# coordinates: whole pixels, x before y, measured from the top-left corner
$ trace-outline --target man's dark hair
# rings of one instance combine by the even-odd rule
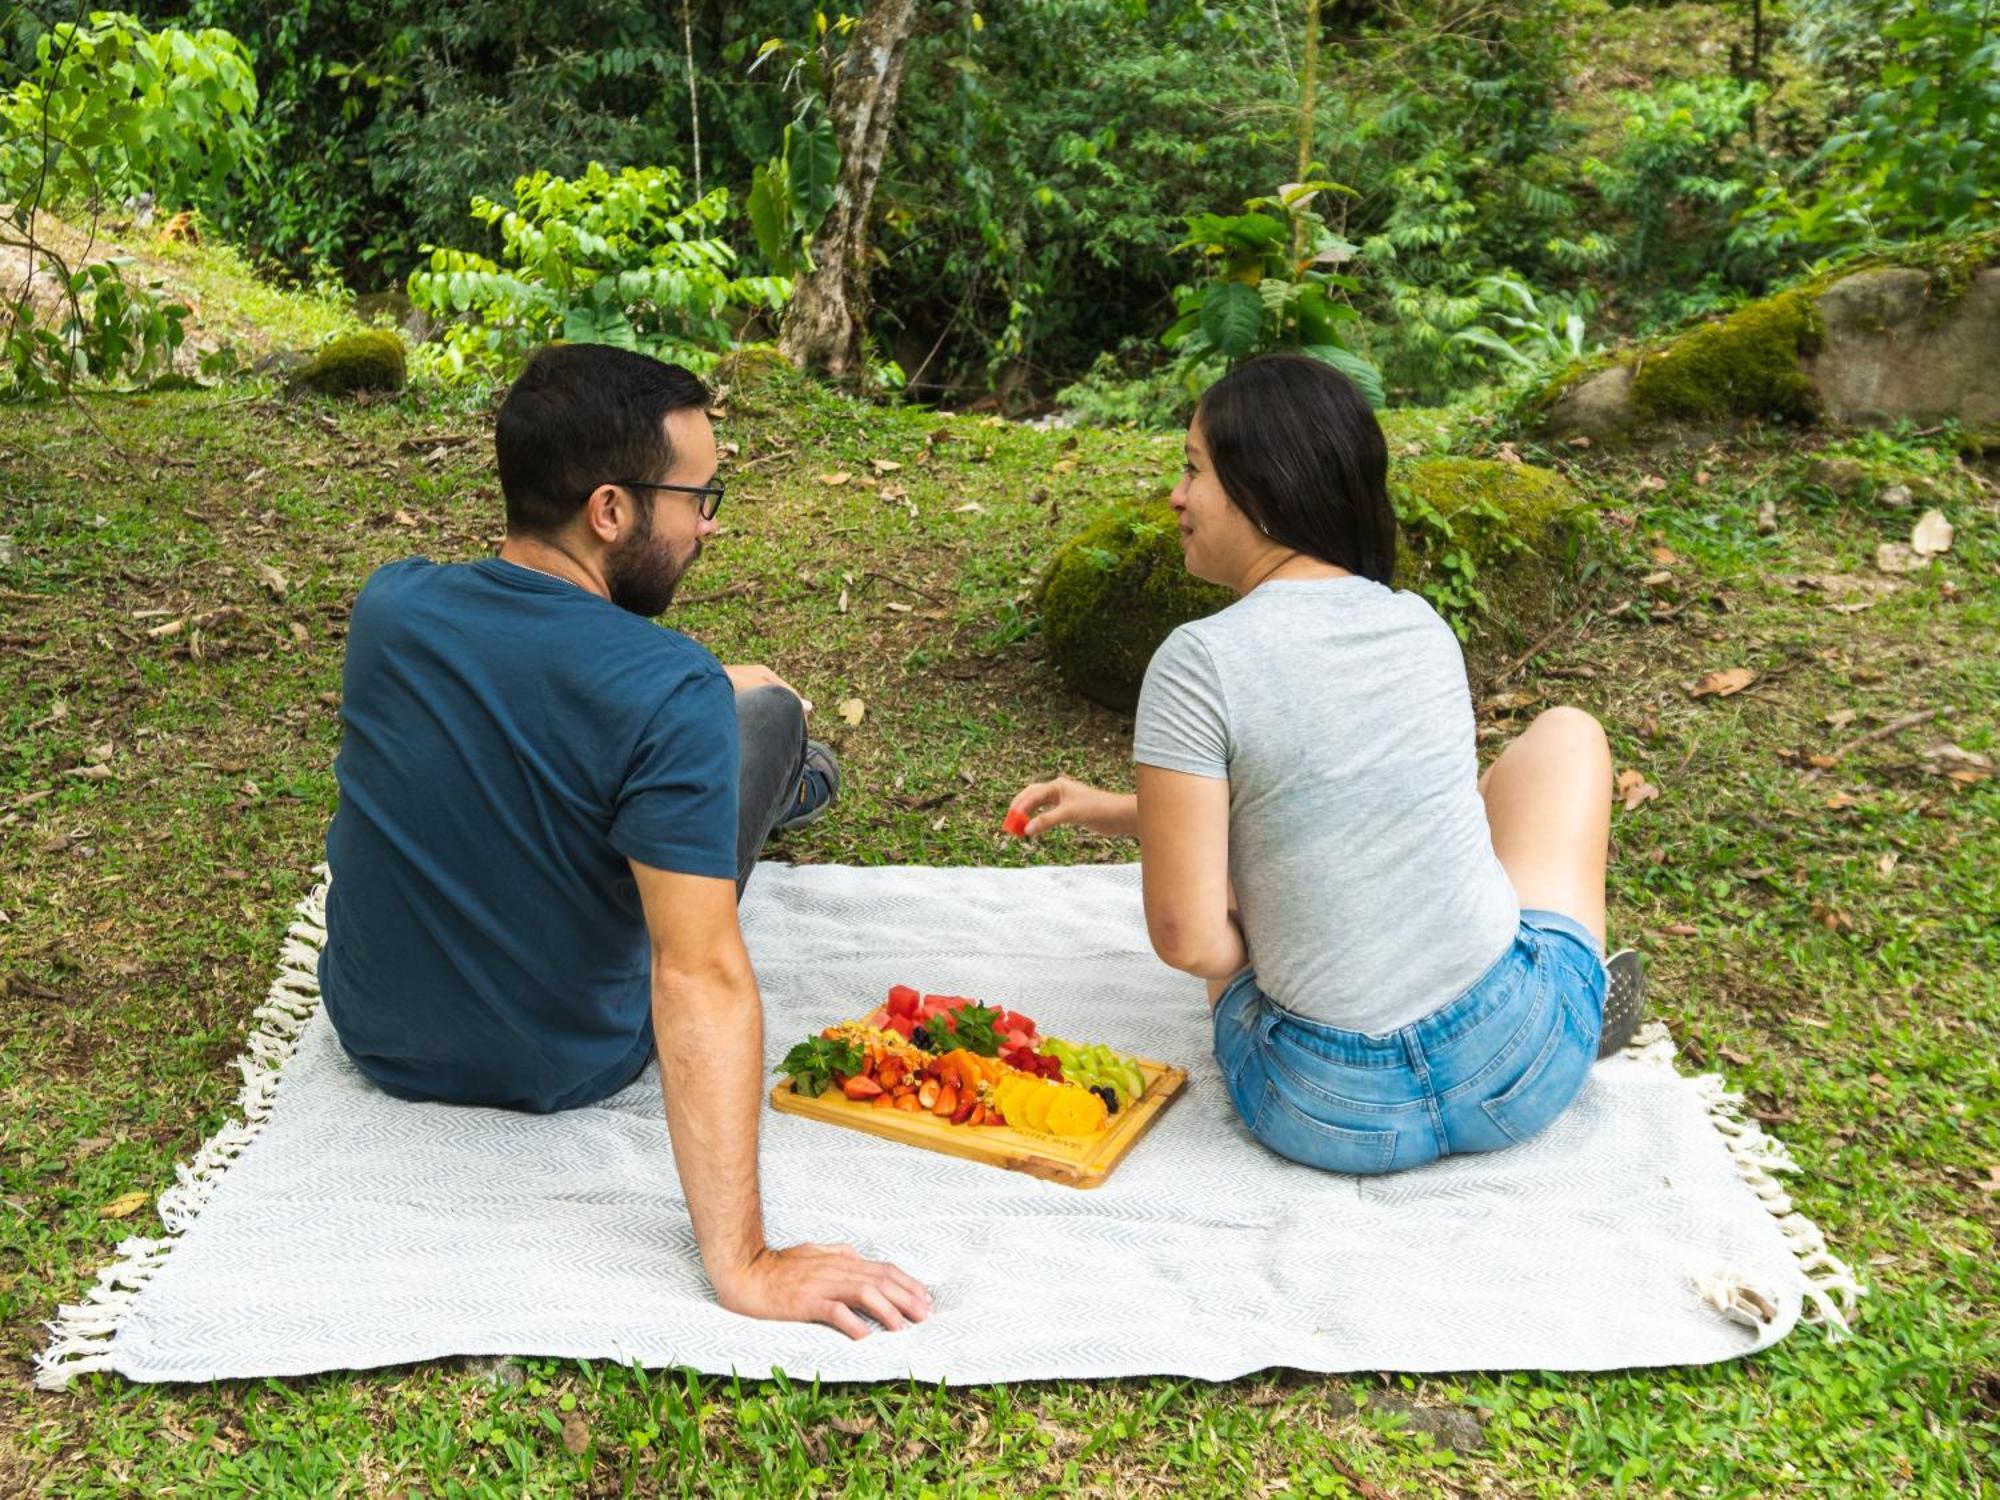
[[[1231,500],[1274,541],[1387,586],[1395,566],[1396,522],[1386,491],[1387,451],[1381,428],[1364,397],[1347,377],[1317,358],[1275,353],[1250,359],[1210,387],[1200,400],[1196,413],[1216,476]]]
[[[560,343],[533,352],[497,413],[495,442],[509,531],[544,535],[567,525],[597,486],[619,480],[657,480],[671,468],[673,456],[662,424],[672,410],[707,407],[710,395],[701,381],[685,368],[612,346]]]

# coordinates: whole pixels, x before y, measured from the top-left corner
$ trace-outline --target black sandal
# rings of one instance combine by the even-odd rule
[[[1623,1050],[1632,1040],[1645,1018],[1645,976],[1643,959],[1636,950],[1626,949],[1614,954],[1606,962],[1608,980],[1598,1058],[1602,1059]]]

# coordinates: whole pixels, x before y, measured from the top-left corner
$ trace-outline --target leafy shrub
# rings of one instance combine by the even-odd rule
[[[733,346],[753,316],[779,312],[792,291],[788,278],[733,276],[738,253],[715,233],[728,214],[728,192],[719,188],[690,203],[683,198],[680,173],[671,168],[625,168],[616,174],[595,163],[574,181],[539,172],[516,181],[512,209],[480,196],[472,199],[472,218],[499,230],[504,265],[474,252],[429,246],[430,266],[412,273],[408,284],[413,305],[448,322],[440,341],[418,350],[420,366],[444,381],[503,370],[527,350],[555,338],[638,349],[704,371]]]
[[[1732,221],[1751,198],[1766,163],[1748,143],[1752,116],[1764,92],[1762,86],[1721,77],[1665,84],[1651,93],[1620,95],[1625,117],[1615,151],[1608,158],[1585,161],[1585,175],[1625,225],[1620,261],[1626,274],[1661,282],[1681,282],[1698,277],[1705,270],[1718,271],[1741,284],[1753,284],[1771,269],[1753,241],[1730,237]]]
[[[1352,256],[1355,247],[1329,232],[1312,203],[1321,193],[1347,191],[1328,181],[1285,185],[1275,197],[1252,198],[1240,215],[1197,214],[1188,219],[1188,237],[1176,248],[1194,250],[1214,267],[1211,279],[1183,290],[1176,301],[1180,316],[1162,338],[1178,354],[1183,368],[1229,363],[1272,349],[1296,349],[1334,366],[1354,381],[1375,408],[1386,404],[1380,372],[1351,346],[1349,328],[1359,317],[1344,295],[1358,289],[1356,280],[1333,269]],[[1304,249],[1295,259],[1294,244]]]
[[[85,23],[62,23],[36,38],[30,73],[0,95],[0,201],[11,208],[0,242],[20,246],[48,269],[58,306],[37,307],[35,282],[24,285],[0,311],[0,396],[40,398],[65,388],[80,376],[153,382],[171,374],[190,309],[152,284],[134,285],[124,278],[129,259],[117,256],[73,267],[36,236],[36,215],[47,206],[76,204],[91,212],[104,202],[146,191],[167,206],[212,200],[258,159],[257,141],[249,125],[258,90],[244,48],[226,32],[169,28],[154,33],[124,12],[98,12]]]
[[[189,206],[220,196],[234,175],[258,163],[260,152],[251,121],[259,96],[247,52],[236,38],[223,31],[169,28],[154,32],[123,12],[96,12],[87,23],[61,23],[37,38],[33,73],[0,98],[0,201],[47,207],[76,202],[96,204],[150,190],[163,206]]]
[[[53,328],[40,321],[33,303],[25,298],[10,310],[0,333],[0,396],[40,399],[56,394],[84,374],[105,381],[128,379],[147,384],[172,374],[190,307],[166,295],[158,282],[134,285],[123,278],[129,257],[87,264],[57,276],[63,298],[61,319]]]
[[[1832,67],[1851,49],[1877,67],[1853,110],[1852,124],[1827,140],[1815,165],[1823,170],[1821,181],[1795,192],[1781,184],[1767,188],[1750,217],[1753,231],[1778,246],[1859,248],[1969,227],[1991,214],[2000,190],[2000,155],[1992,147],[2000,132],[2000,28],[1992,0],[1827,0],[1815,7],[1808,36],[1814,59]]]
[[[1153,430],[1171,430],[1185,427],[1203,390],[1225,371],[1219,360],[1209,364],[1182,363],[1150,368],[1145,355],[1128,344],[1121,355],[1103,353],[1083,376],[1057,392],[1057,404],[1084,425],[1113,428],[1132,427]]]

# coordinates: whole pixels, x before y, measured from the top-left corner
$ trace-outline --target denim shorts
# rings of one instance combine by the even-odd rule
[[[1339,1029],[1292,1014],[1262,994],[1248,970],[1223,991],[1213,1013],[1215,1052],[1236,1109],[1257,1140],[1284,1157],[1331,1172],[1371,1175],[1407,1170],[1453,1154],[1496,1150],[1526,1140],[1551,1124],[1574,1100],[1592,1067],[1602,1026],[1607,977],[1598,945],[1587,929],[1569,916],[1546,910],[1523,910],[1514,943],[1469,990],[1422,1020],[1380,1036]]]

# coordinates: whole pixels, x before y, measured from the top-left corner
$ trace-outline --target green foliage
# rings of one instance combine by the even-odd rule
[[[834,1074],[852,1076],[861,1073],[864,1059],[861,1049],[854,1041],[814,1037],[792,1046],[774,1072],[787,1076],[796,1092],[805,1097],[819,1097],[831,1086]]]
[[[1769,416],[1809,421],[1817,412],[1816,390],[1799,362],[1817,346],[1818,322],[1809,293],[1799,289],[1745,307],[1723,319],[1697,328],[1638,361],[1632,385],[1633,407],[1643,416],[1698,420],[1734,416]]]
[[[1556,528],[1584,509],[1584,497],[1560,474],[1530,465],[1447,456],[1391,466],[1390,493],[1404,545],[1400,550],[1397,585],[1419,591],[1464,640],[1495,607],[1491,584],[1546,550]],[[1537,613],[1531,600],[1509,599],[1525,619]],[[1528,589],[1547,588],[1545,575],[1522,579]]]
[[[1796,193],[1779,183],[1766,189],[1752,218],[1757,231],[1775,244],[1807,248],[1862,247],[1975,225],[1990,216],[2000,191],[2000,155],[1992,147],[2000,132],[2000,16],[1991,0],[1827,0],[1814,28],[1818,60],[1836,67],[1842,53],[1852,49],[1877,60],[1877,68],[1853,111],[1852,124],[1827,140],[1820,158],[1824,179]]]
[[[247,51],[236,38],[218,29],[153,31],[123,12],[94,12],[86,23],[61,23],[36,39],[33,70],[0,99],[0,202],[49,207],[75,202],[97,204],[150,190],[163,205],[191,205],[217,199],[236,175],[257,165],[261,152],[251,121],[259,96]]]
[[[1333,268],[1353,256],[1354,246],[1329,232],[1313,203],[1321,194],[1349,191],[1327,181],[1285,185],[1275,197],[1252,198],[1240,215],[1197,214],[1189,217],[1187,237],[1175,248],[1194,251],[1213,267],[1211,279],[1182,291],[1176,302],[1180,316],[1162,338],[1187,368],[1235,362],[1256,353],[1279,349],[1297,350],[1335,366],[1354,381],[1375,408],[1386,404],[1380,373],[1372,363],[1351,347],[1349,328],[1359,317],[1346,298],[1359,284]],[[1304,253],[1295,257],[1293,245],[1302,245]]]
[[[53,328],[39,321],[33,301],[25,299],[12,310],[0,342],[0,397],[38,399],[54,396],[84,374],[102,381],[130,380],[145,385],[171,376],[190,307],[166,294],[159,282],[131,285],[123,276],[129,257],[90,263],[61,276],[61,319]]]
[[[1596,297],[1586,288],[1573,301],[1542,294],[1511,276],[1487,276],[1474,283],[1487,322],[1465,325],[1451,336],[1458,342],[1468,343],[1530,372],[1582,356],[1587,319],[1596,308]],[[1490,326],[1497,323],[1504,333]]]
[[[392,329],[370,329],[339,336],[325,344],[293,378],[296,385],[327,395],[341,395],[361,391],[395,392],[403,388],[407,378],[407,364],[402,340]]]
[[[779,312],[792,291],[788,278],[734,276],[737,253],[717,232],[728,214],[728,192],[720,187],[689,203],[683,196],[680,174],[671,168],[626,168],[615,174],[593,162],[579,179],[565,180],[542,171],[516,181],[512,208],[475,196],[472,218],[499,231],[505,265],[471,251],[429,247],[430,268],[412,273],[407,284],[414,305],[448,321],[440,342],[418,351],[424,370],[446,381],[503,370],[527,350],[555,338],[636,348],[704,371],[731,348],[754,316]]]
[[[1765,91],[1761,85],[1716,77],[1668,84],[1650,93],[1620,95],[1624,115],[1615,150],[1605,159],[1590,158],[1584,164],[1585,177],[1624,224],[1619,264],[1625,276],[1681,284],[1709,273],[1742,284],[1752,284],[1769,269],[1769,258],[1755,238],[1731,237],[1733,219],[1751,197],[1765,161],[1748,143],[1752,120]]]
[[[1186,426],[1203,390],[1224,372],[1220,361],[1206,365],[1179,363],[1150,369],[1146,361],[1152,350],[1141,351],[1128,344],[1120,356],[1105,352],[1080,379],[1057,391],[1056,402],[1079,422],[1095,427],[1134,427],[1166,431]]]
[[[823,120],[808,128],[796,122],[785,127],[781,152],[754,170],[746,208],[758,245],[768,263],[782,276],[812,270],[810,240],[832,205],[840,166],[840,152],[830,123]]]

